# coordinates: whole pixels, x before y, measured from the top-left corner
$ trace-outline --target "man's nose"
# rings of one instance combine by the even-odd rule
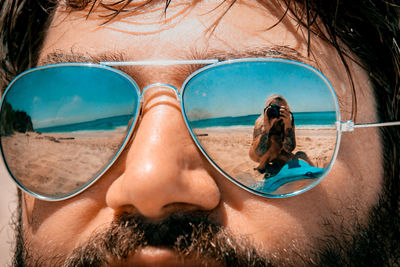
[[[107,193],[107,204],[118,213],[138,213],[148,218],[157,219],[164,217],[171,213],[199,210],[211,210],[217,206],[220,200],[220,192],[216,183],[207,168],[207,164],[192,140],[184,122],[178,101],[174,91],[166,87],[153,87],[146,91],[144,100],[141,120],[137,128],[133,140],[121,160],[125,161],[125,170],[112,184]]]

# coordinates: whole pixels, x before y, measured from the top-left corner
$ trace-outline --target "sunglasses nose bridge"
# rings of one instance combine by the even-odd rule
[[[156,83],[146,86],[142,91],[141,98],[141,102],[144,102],[145,96],[148,91],[153,88],[159,88],[172,89],[176,96],[176,98],[179,102],[180,101],[178,89],[175,87],[169,84],[161,83]]]
[[[161,105],[159,104],[171,106],[175,108],[180,111],[181,109],[180,105],[181,101],[180,95],[176,87],[168,84],[160,83],[154,83],[144,88],[140,97],[141,113],[142,116],[149,110],[156,106]]]

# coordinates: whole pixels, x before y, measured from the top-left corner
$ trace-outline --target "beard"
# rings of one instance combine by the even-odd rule
[[[355,222],[351,230],[342,228],[342,232],[324,236],[318,243],[324,245],[317,248],[310,248],[308,252],[290,251],[290,256],[281,254],[267,255],[255,247],[250,240],[230,233],[221,226],[209,219],[209,215],[205,213],[175,214],[158,223],[151,223],[138,216],[119,216],[106,228],[93,234],[88,241],[72,251],[69,255],[60,255],[45,258],[34,254],[29,248],[29,243],[23,237],[23,233],[20,222],[16,224],[17,238],[13,266],[107,266],[112,260],[123,260],[132,255],[138,250],[149,246],[173,249],[177,256],[183,260],[189,258],[195,258],[205,267],[210,260],[226,266],[400,266],[400,223],[398,211],[393,218],[389,203],[386,199],[381,198],[380,203],[371,211],[369,223],[367,227]],[[329,228],[328,222],[323,226]]]
[[[190,258],[195,259],[203,266],[207,266],[210,261],[229,266],[266,266],[269,262],[244,238],[238,238],[224,230],[221,226],[209,219],[209,215],[203,212],[174,214],[158,223],[146,222],[145,217],[118,215],[110,225],[95,233],[83,244],[75,249],[68,255],[58,255],[44,258],[43,255],[36,255],[29,247],[29,242],[24,240],[22,227],[17,224],[17,240],[13,266],[106,266],[112,262],[126,259],[142,248],[150,247],[171,248],[181,261]]]

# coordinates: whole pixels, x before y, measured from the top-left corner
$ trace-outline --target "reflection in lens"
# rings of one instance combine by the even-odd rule
[[[15,81],[7,92],[2,104],[0,129],[2,151],[7,166],[15,180],[23,187],[30,191],[45,197],[58,198],[69,196],[86,186],[107,167],[116,155],[125,141],[137,112],[137,102],[138,96],[135,86],[126,78],[112,71],[102,68],[64,65],[59,67],[45,68],[28,73]]]
[[[287,61],[278,60],[265,62],[239,62],[217,66],[206,70],[193,77],[186,85],[183,93],[184,109],[188,123],[200,147],[214,164],[224,173],[243,185],[264,195],[275,196],[290,195],[313,186],[323,177],[330,166],[336,146],[337,132],[335,124],[337,120],[336,101],[330,86],[323,77],[312,69]]]

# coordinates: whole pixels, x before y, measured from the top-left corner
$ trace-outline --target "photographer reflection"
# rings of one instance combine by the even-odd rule
[[[249,153],[250,158],[260,164],[254,169],[261,173],[265,173],[265,178],[275,176],[285,164],[294,159],[302,159],[312,166],[312,163],[304,152],[300,151],[295,154],[292,153],[296,146],[294,117],[285,98],[280,95],[275,94],[268,97],[266,101],[264,111],[258,118],[255,123],[253,134],[253,141]]]

